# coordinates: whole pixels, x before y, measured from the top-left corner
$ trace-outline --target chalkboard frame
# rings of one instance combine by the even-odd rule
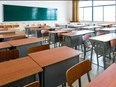
[[[11,5],[3,4],[3,22],[18,21],[57,21],[57,15],[58,11],[57,8],[53,8],[39,7],[26,6],[18,5]],[[20,12],[16,12],[16,11],[17,8],[21,8],[28,9],[28,8],[32,10],[34,9],[37,9],[38,15],[36,13],[36,17],[38,18],[32,19],[34,18],[30,19],[32,18],[26,19],[18,19],[20,18],[22,17],[18,17],[17,16],[18,14],[19,16],[22,11],[23,13],[24,11],[23,15],[25,12],[24,13],[25,10],[22,9],[21,12]],[[10,19],[12,18],[11,14],[10,15],[8,14],[9,12],[8,8],[9,9],[8,7],[13,7],[14,8],[15,6],[16,9],[15,8],[12,12],[10,8],[11,13],[13,12],[13,11],[17,13],[17,15],[15,14],[14,18],[13,16],[14,19]],[[31,12],[31,16],[32,16],[33,12],[33,10],[32,13],[30,10],[29,12]],[[43,13],[43,14],[38,13],[40,12],[39,11],[41,11],[41,13]],[[48,12],[51,12],[49,15]],[[45,17],[42,15],[44,14],[45,16]],[[17,17],[16,20],[15,17]],[[7,7],[8,9],[5,8]],[[52,12],[52,17],[51,15]],[[27,11],[26,9],[27,13],[28,11]],[[7,11],[8,10],[8,13]],[[45,18],[46,17],[48,18]]]

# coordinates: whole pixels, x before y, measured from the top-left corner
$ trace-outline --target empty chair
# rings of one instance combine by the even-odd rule
[[[114,53],[113,58],[113,63],[115,61],[116,53],[116,39],[112,40],[111,39],[110,43],[112,47],[113,55]]]
[[[105,64],[107,56],[108,54],[110,59],[111,59],[111,54],[110,56],[111,51],[111,47],[109,43],[110,42],[106,42],[104,43],[99,41],[95,41],[94,44],[94,50],[96,54],[97,59],[97,63],[99,67],[99,62],[98,57],[99,59],[102,55],[103,57],[104,70],[106,68],[106,64]],[[92,62],[92,59],[91,60]]]
[[[6,50],[0,51],[0,61],[7,61],[13,59],[19,58],[19,51],[16,49],[12,50]]]
[[[0,28],[3,28],[5,26],[1,25],[0,24]]]
[[[82,76],[87,73],[89,83],[91,81],[90,77],[89,72],[91,69],[91,62],[89,60],[85,60],[73,66],[66,71],[66,76],[67,82],[69,87],[72,87],[72,85],[78,78],[79,80],[79,87],[81,87],[81,76]]]
[[[24,86],[25,87],[40,87],[40,82],[38,81],[34,82],[33,82]]]
[[[28,48],[28,53],[31,53],[44,50],[50,49],[49,44],[45,44],[45,45],[36,46]]]

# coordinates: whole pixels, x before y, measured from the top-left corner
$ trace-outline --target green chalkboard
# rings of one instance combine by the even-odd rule
[[[3,21],[46,21],[47,20],[48,21],[53,20],[57,20],[57,9],[53,8],[48,8],[34,7],[21,6],[11,5],[3,5]]]

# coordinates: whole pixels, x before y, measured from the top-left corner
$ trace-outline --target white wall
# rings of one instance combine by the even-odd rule
[[[62,22],[63,23],[69,21],[71,18],[71,14],[70,10],[71,4],[70,5],[71,1],[0,1],[0,23],[5,24],[3,23],[8,23],[10,22],[5,22],[1,21],[4,19],[2,19],[3,17],[3,9],[2,11],[3,7],[2,9],[2,4],[14,5],[29,6],[41,7],[56,8],[58,9],[58,18],[57,19],[59,20],[55,21],[39,21],[41,23],[42,22],[46,23],[47,22],[47,23]],[[33,21],[27,21],[29,22],[25,21],[20,21],[22,22],[11,22],[14,23],[36,23]]]

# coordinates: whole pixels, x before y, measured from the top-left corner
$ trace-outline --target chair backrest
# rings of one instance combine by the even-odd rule
[[[73,66],[66,71],[66,77],[68,85],[70,86],[78,79],[83,75],[87,73],[91,70],[91,62],[89,60],[85,60]]]
[[[116,39],[110,41],[111,46],[115,47],[116,45]]]
[[[33,82],[24,86],[25,87],[40,87],[40,82],[36,81],[37,82]]]
[[[84,36],[83,37],[83,41],[88,40],[91,36],[92,35],[88,34]]]
[[[16,49],[12,50],[6,50],[0,51],[0,61],[5,61],[13,59],[19,58],[19,51]]]
[[[49,44],[45,44],[45,45],[36,46],[28,48],[28,53],[31,53],[44,50],[50,49]]]

